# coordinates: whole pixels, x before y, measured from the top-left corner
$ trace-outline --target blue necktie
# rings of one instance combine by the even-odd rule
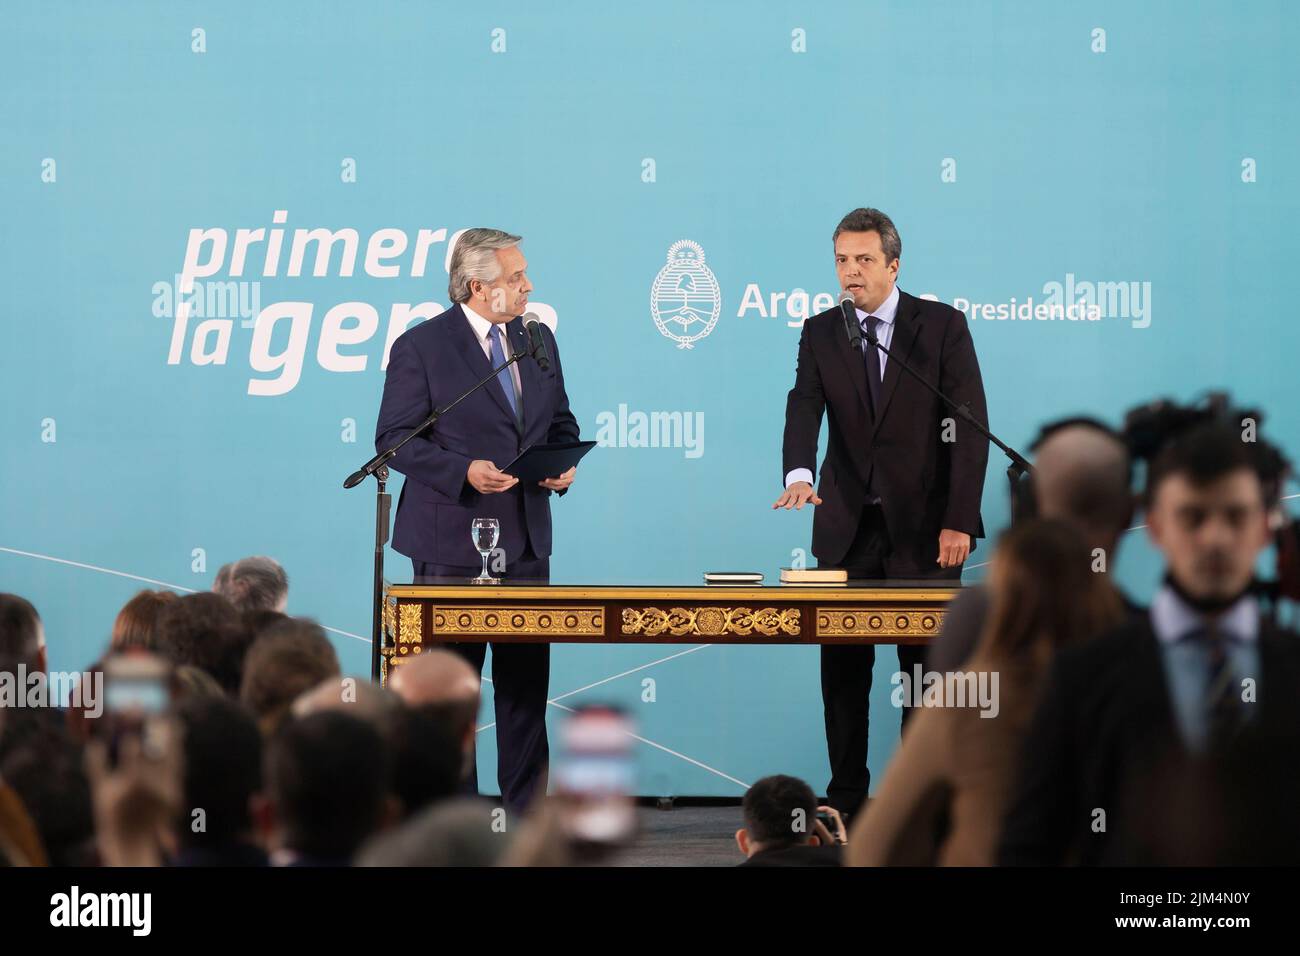
[[[512,411],[518,421],[518,402],[513,379],[510,369],[506,368],[499,372],[497,377]],[[494,368],[502,365],[506,360],[503,347],[501,326],[498,324],[493,326],[490,336],[490,347],[491,361]]]

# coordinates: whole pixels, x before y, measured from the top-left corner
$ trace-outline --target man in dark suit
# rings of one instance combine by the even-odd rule
[[[530,357],[516,363],[442,418],[431,430],[407,444],[391,462],[406,478],[399,501],[392,547],[412,559],[416,579],[475,576],[482,564],[470,531],[474,518],[496,518],[500,525],[499,547],[492,560],[497,577],[548,581],[552,538],[549,496],[567,492],[576,470],[528,486],[500,470],[530,444],[578,440],[580,427],[570,410],[554,335],[543,326],[542,333],[550,363],[546,372]],[[492,229],[469,229],[457,241],[450,264],[451,309],[405,332],[393,345],[376,432],[376,449],[387,449],[427,417],[435,406],[445,407],[513,354],[529,351],[522,319],[531,289],[518,236]],[[549,644],[492,643],[499,782],[505,806],[521,811],[544,783],[544,770],[548,756],[545,717],[549,672]],[[481,672],[487,645],[476,643],[448,645]]]
[[[1209,792],[1169,786],[1172,781],[1198,779],[1227,788],[1228,799],[1266,812],[1273,795],[1255,787],[1257,774],[1293,764],[1300,745],[1300,636],[1264,621],[1251,588],[1256,561],[1269,540],[1259,454],[1235,427],[1209,423],[1175,438],[1150,462],[1146,494],[1149,535],[1166,559],[1166,576],[1147,614],[1132,619],[1109,635],[1059,653],[1027,736],[1018,783],[1013,788],[999,850],[999,863],[1028,865],[1264,861],[1271,851],[1267,839],[1225,849],[1232,854],[1179,860],[1168,854],[1188,852],[1189,837],[1204,836],[1202,822],[1228,830],[1233,824],[1213,809]],[[1295,832],[1293,801],[1256,833]],[[1237,754],[1252,754],[1256,766],[1251,772],[1227,772]]]
[[[832,236],[840,288],[851,293],[863,332],[861,351],[851,346],[839,306],[809,318],[802,329],[795,385],[788,394],[783,447],[784,492],[773,507],[787,509],[815,505],[812,550],[821,567],[845,567],[853,579],[960,578],[961,567],[983,530],[980,508],[989,444],[918,381],[901,369],[898,359],[906,360],[923,377],[986,423],[987,412],[979,366],[964,314],[946,305],[916,298],[896,288],[902,242],[890,217],[875,209],[857,209],[845,216]],[[843,814],[855,813],[866,797],[871,779],[867,767],[869,700],[875,654],[873,646],[822,645],[821,679],[830,766],[829,803]],[[823,412],[828,418],[828,444],[817,490],[812,484]],[[899,662],[906,673],[924,660],[924,647],[899,646]],[[890,355],[868,345],[866,330],[872,330]]]

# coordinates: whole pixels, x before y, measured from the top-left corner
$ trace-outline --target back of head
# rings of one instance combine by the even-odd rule
[[[449,651],[435,648],[396,667],[388,684],[408,707],[420,710],[441,722],[454,737],[471,746],[480,704],[480,676],[464,658]]]
[[[750,841],[766,848],[786,846],[807,842],[809,836],[813,834],[817,807],[816,798],[808,784],[797,778],[785,775],[774,775],[760,779],[747,790],[742,801],[743,817]]]
[[[213,591],[223,596],[242,612],[265,610],[283,611],[287,602],[288,578],[282,566],[271,557],[255,556],[241,559],[223,566],[218,572],[213,585]]]
[[[358,866],[489,867],[498,863],[510,845],[510,835],[495,825],[496,821],[491,805],[482,800],[466,798],[449,801],[427,809],[399,827],[374,837],[359,853]]]
[[[242,618],[230,602],[218,595],[207,591],[181,597],[167,604],[160,612],[157,627],[159,653],[177,665],[191,665],[207,671],[227,693],[235,694],[238,690],[243,659],[248,647],[248,634]]]
[[[242,682],[239,693],[241,701],[258,721],[264,732],[272,730],[286,714],[297,697],[331,677],[336,678],[342,673],[336,653],[320,625],[306,618],[291,618],[269,628],[258,637],[246,655]]]
[[[988,667],[1008,667],[1014,674],[1016,665],[1026,666],[1030,675],[1038,675],[1058,648],[1094,637],[1122,622],[1123,604],[1106,571],[1094,569],[1095,561],[1075,525],[1053,519],[1034,519],[1012,526],[999,538],[990,576],[990,611],[976,656]]]
[[[0,593],[0,671],[14,673],[20,664],[29,671],[41,669],[43,642],[43,631],[40,617],[33,605],[25,599],[15,594]]]
[[[115,621],[110,642],[110,650],[118,651],[136,648],[153,651],[158,650],[159,644],[157,627],[162,610],[180,598],[175,592],[164,590],[142,590],[126,603],[119,612]]]
[[[439,717],[422,711],[401,707],[392,717],[385,731],[394,757],[392,791],[401,804],[403,816],[408,817],[455,794],[461,781],[465,764],[461,741]]]
[[[363,719],[335,711],[326,711],[287,721],[267,744],[266,787],[280,827],[283,847],[320,862],[346,863],[381,820],[390,772],[390,755],[381,735]]]
[[[1133,512],[1130,455],[1122,437],[1102,423],[1088,420],[1075,420],[1045,428],[1043,435],[1034,445],[1034,482],[1037,511],[1041,517],[1069,521],[1083,533],[1088,543],[1112,549],[1131,521]]]
[[[181,704],[178,711],[184,730],[184,796],[182,816],[178,823],[179,840],[183,847],[226,847],[251,837],[252,823],[250,800],[260,791],[262,768],[262,739],[255,722],[239,705],[224,697],[191,699]],[[196,828],[191,815],[196,808],[203,811],[203,827]]]

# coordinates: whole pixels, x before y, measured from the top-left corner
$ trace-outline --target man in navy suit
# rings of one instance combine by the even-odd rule
[[[575,468],[531,486],[499,470],[530,444],[579,440],[579,426],[569,407],[554,335],[541,327],[551,367],[545,372],[532,357],[518,361],[408,444],[390,463],[406,477],[397,509],[393,548],[412,559],[416,579],[445,576],[467,578],[480,572],[481,560],[470,531],[473,518],[497,518],[500,524],[498,550],[493,557],[495,574],[502,578],[548,581],[552,538],[549,495],[564,494],[574,480]],[[445,407],[513,354],[529,351],[522,320],[531,290],[519,236],[492,229],[469,229],[456,242],[449,268],[451,309],[408,330],[393,343],[376,431],[376,450],[387,450],[438,407]],[[549,644],[492,642],[499,785],[506,807],[521,811],[544,784],[548,750],[545,715],[549,675]],[[482,672],[486,644],[448,644]]]

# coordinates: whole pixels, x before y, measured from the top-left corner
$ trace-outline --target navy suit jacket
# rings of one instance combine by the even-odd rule
[[[504,550],[507,564],[520,558],[529,542],[536,557],[549,557],[553,545],[548,491],[534,482],[519,482],[507,492],[483,495],[474,489],[465,478],[471,460],[486,459],[502,468],[530,444],[579,440],[579,426],[569,407],[555,338],[548,327],[541,327],[551,365],[546,373],[528,356],[518,362],[524,415],[522,432],[497,378],[443,416],[431,429],[409,442],[389,463],[406,477],[398,504],[393,549],[420,562],[476,567],[482,562],[470,536],[473,518],[494,517],[501,521],[498,547]],[[387,450],[431,414],[434,407],[444,408],[492,371],[492,366],[459,304],[407,331],[393,343],[376,429],[376,451]],[[518,316],[504,326],[513,352],[527,350],[527,335]]]

